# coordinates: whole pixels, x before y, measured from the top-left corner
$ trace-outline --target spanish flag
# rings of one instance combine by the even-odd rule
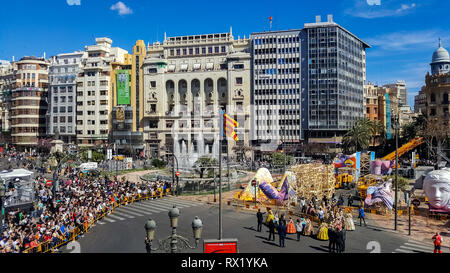
[[[236,141],[238,141],[238,138],[236,133],[235,130],[239,125],[239,123],[229,116],[222,111],[223,115],[223,135],[226,136],[231,137]]]

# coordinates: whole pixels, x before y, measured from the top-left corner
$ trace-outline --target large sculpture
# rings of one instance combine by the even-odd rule
[[[288,171],[284,174],[284,175],[282,179],[282,183],[280,183],[278,189],[274,187],[268,183],[264,181],[259,184],[259,187],[264,194],[270,199],[274,199],[280,202],[288,200],[290,197],[294,197],[296,192],[292,189],[292,185],[295,184],[295,176],[292,172]]]
[[[429,202],[430,208],[438,211],[443,212],[450,213],[450,169],[444,167],[444,169],[432,171],[433,172],[428,173],[424,180],[423,187],[424,192]]]
[[[389,179],[389,180],[378,186],[371,186],[367,188],[367,193],[366,197],[365,202],[368,206],[371,206],[376,203],[383,203],[390,210],[392,210],[393,205],[392,188],[391,190],[392,183],[392,179]]]

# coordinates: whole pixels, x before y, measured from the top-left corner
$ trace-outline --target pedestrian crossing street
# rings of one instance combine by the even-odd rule
[[[391,253],[433,253],[434,247],[432,243],[426,243],[413,240],[407,240],[409,241],[405,243],[398,248],[393,252]]]
[[[152,199],[138,202],[126,205],[116,208],[113,212],[96,223],[102,225],[119,221],[124,221],[128,219],[132,219],[138,217],[146,216],[163,212],[167,212],[172,209],[175,204],[177,208],[183,209],[182,208],[192,207],[201,205],[201,203],[197,202],[180,199],[173,197],[165,197],[161,199]]]

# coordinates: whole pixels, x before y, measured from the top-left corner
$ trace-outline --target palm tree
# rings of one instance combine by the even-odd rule
[[[348,154],[356,152],[362,150],[366,150],[370,145],[371,141],[380,129],[379,125],[377,123],[373,122],[366,118],[358,120],[350,130],[344,135],[342,143],[344,152]]]

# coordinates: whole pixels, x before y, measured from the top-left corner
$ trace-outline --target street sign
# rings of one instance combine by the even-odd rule
[[[413,201],[412,199],[412,203],[416,208],[419,207],[420,203],[421,202],[417,199],[414,199]]]
[[[237,247],[238,240],[236,239],[227,239],[217,240],[211,239],[213,240],[204,240],[204,253],[238,253],[238,245]]]
[[[252,180],[252,186],[255,187],[256,187],[257,183],[256,180]]]

